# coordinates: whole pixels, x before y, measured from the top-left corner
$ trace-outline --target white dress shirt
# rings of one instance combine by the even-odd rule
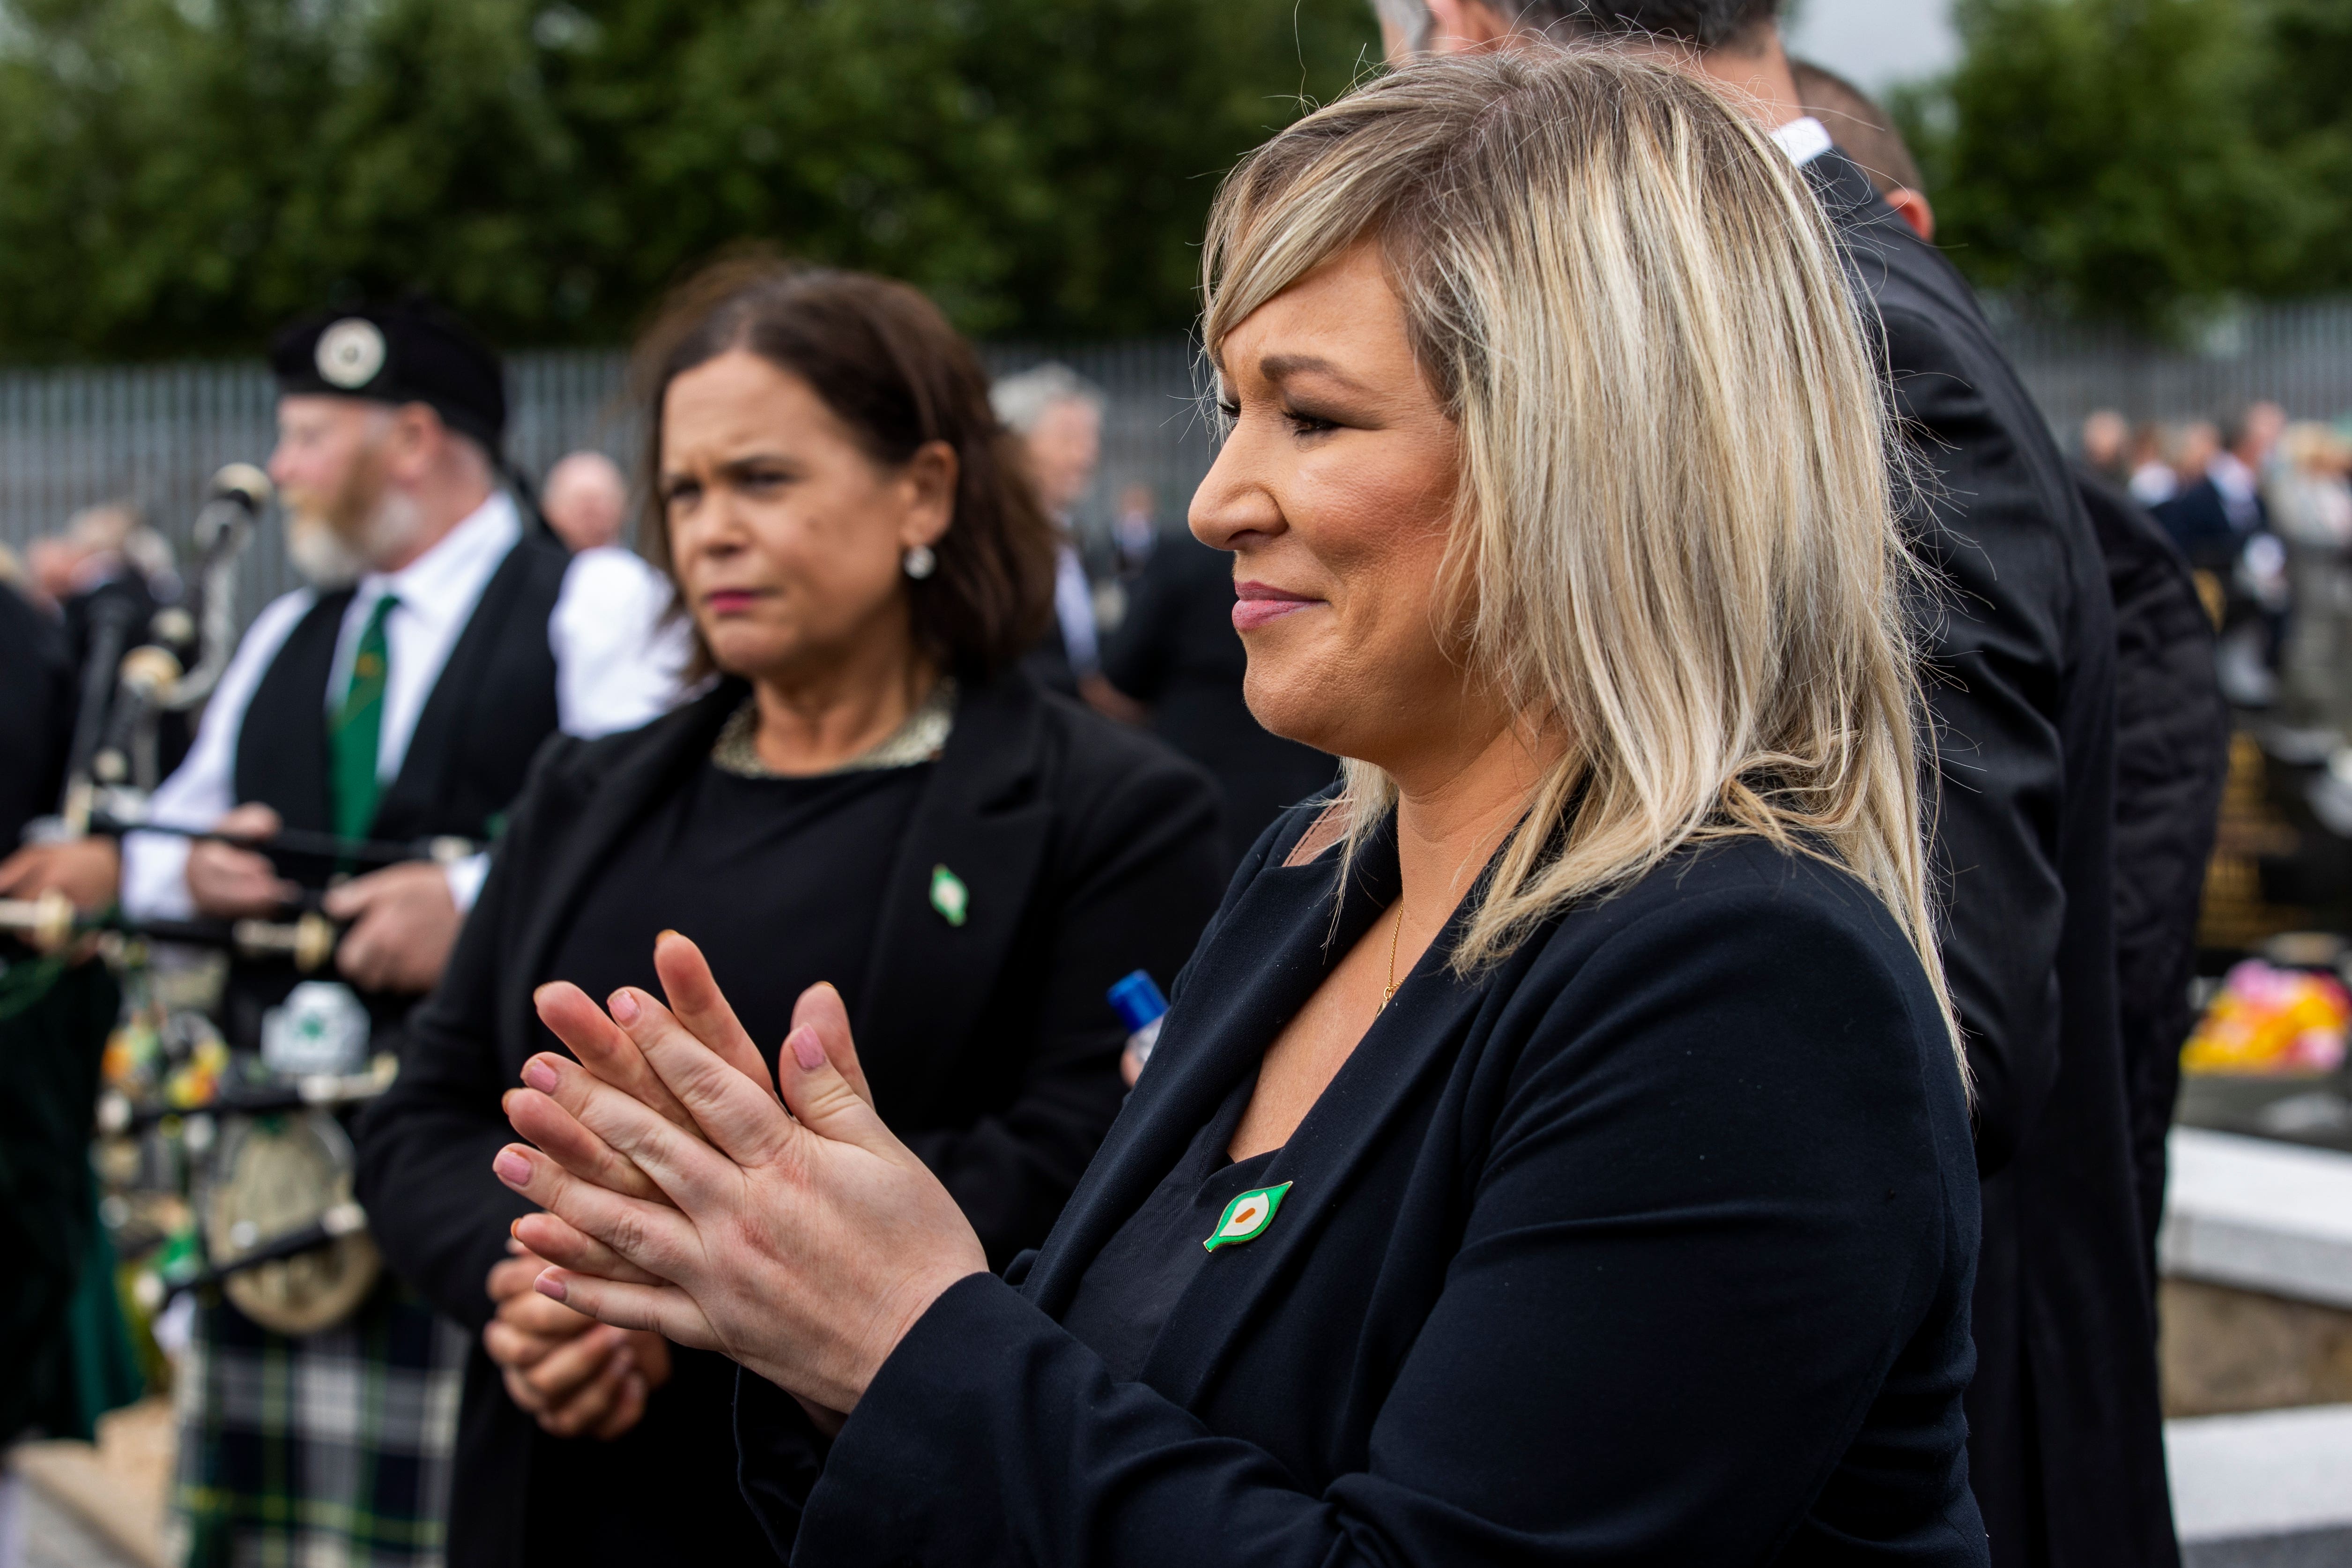
[[[1788,122],[1769,132],[1770,138],[1796,165],[1801,168],[1830,150],[1833,144],[1833,138],[1818,119],[1807,116]]]
[[[2170,467],[2159,461],[2151,460],[2137,468],[2130,477],[2129,485],[2131,495],[2145,506],[2156,506],[2172,499],[2180,491],[2178,477]]]
[[[1074,676],[1082,679],[1100,669],[1099,634],[1094,613],[1091,585],[1077,550],[1066,543],[1057,548],[1055,605],[1066,653]]]
[[[2249,532],[2261,524],[2260,480],[2252,468],[2230,451],[2224,450],[2210,458],[2206,472],[2221,498],[2230,527],[2241,533]]]
[[[557,667],[558,722],[565,732],[585,738],[641,726],[674,706],[691,647],[683,621],[664,624],[668,584],[649,564],[622,550],[588,551],[572,559],[547,630]],[[523,531],[511,498],[499,491],[401,571],[362,577],[341,619],[332,673],[320,699],[330,714],[341,702],[366,623],[384,594],[399,601],[384,620],[388,663],[378,748],[378,777],[387,784],[397,776],[425,706],[482,593]],[[151,820],[180,827],[207,829],[234,806],[235,756],[245,713],[265,673],[296,626],[319,601],[316,591],[303,588],[271,602],[251,624],[205,708],[194,744],[181,766],[156,791],[148,807]],[[186,919],[194,912],[185,877],[187,839],[131,833],[123,843],[122,905],[133,918]],[[487,856],[478,855],[446,868],[453,895],[460,910],[470,909],[487,872]]]

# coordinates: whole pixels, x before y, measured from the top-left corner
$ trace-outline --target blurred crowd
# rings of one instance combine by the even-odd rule
[[[2290,728],[2352,735],[2352,435],[2343,424],[2294,418],[2275,402],[2257,402],[2222,418],[2133,424],[2114,410],[2097,410],[2083,425],[2080,446],[2084,463],[2150,510],[2190,562],[2221,631],[2218,668],[2225,693],[2241,708],[2266,710]]]

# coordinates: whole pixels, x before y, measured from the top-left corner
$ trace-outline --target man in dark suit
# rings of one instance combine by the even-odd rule
[[[2267,708],[2277,696],[2277,668],[2285,640],[2291,599],[2285,548],[2270,530],[2270,512],[2263,489],[2265,468],[2285,421],[2284,411],[2268,403],[2254,405],[2226,425],[2221,448],[2204,464],[2202,475],[2153,511],[2194,567],[2215,574],[2224,588],[2225,603],[2218,663],[2224,688],[2233,700],[2248,707]]]
[[[1716,79],[1748,103],[1810,181],[1845,243],[1856,288],[1868,292],[1897,409],[1930,476],[1916,516],[1920,552],[1947,585],[1927,619],[1940,766],[1933,854],[1948,892],[1944,955],[1975,1079],[1985,1233],[1973,1311],[1979,1367],[1969,1396],[1971,1470],[1998,1565],[2161,1565],[2175,1562],[2156,1382],[2153,1286],[2143,1248],[2117,1026],[2113,903],[2116,636],[2105,564],[2066,465],[1958,274],[1898,216],[1801,102],[1779,34],[1774,0],[1378,0],[1390,56],[1613,37]]]
[[[2178,1096],[2180,1048],[2193,1023],[2189,995],[2205,868],[2216,836],[2220,801],[2228,771],[2230,716],[2215,670],[2215,631],[2198,594],[2189,563],[2158,522],[2125,488],[2116,416],[2093,415],[2074,467],[2076,483],[2105,562],[2116,626],[2116,937],[2120,1026],[2140,1217],[2152,1272],[2167,1176],[2167,1139]],[[1817,67],[1797,61],[1793,73],[1808,112],[1826,125],[1892,206],[1924,240],[1934,241],[1935,216],[1914,158],[1885,111],[1849,83]],[[2105,427],[2112,447],[2103,467],[2094,447]]]
[[[2241,547],[2269,526],[2269,510],[2262,490],[2262,475],[2284,419],[2273,405],[2257,405],[2229,422],[2223,432],[2223,449],[2209,461],[2201,477],[2154,509],[2156,516],[2195,565],[2206,570],[2226,570]]]

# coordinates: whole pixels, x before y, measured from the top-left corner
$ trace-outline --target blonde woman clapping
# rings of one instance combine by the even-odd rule
[[[813,1014],[780,1056],[781,1097],[635,992],[566,1035],[580,1055],[516,1100],[503,1175],[547,1211],[520,1233],[554,1268],[538,1288],[607,1321],[723,1349],[742,1364],[736,1423],[746,1495],[797,1563],[971,1564],[1981,1563],[1986,1547],[1962,1458],[1978,1205],[1964,1084],[1925,910],[1913,689],[1883,409],[1823,222],[1788,161],[1705,89],[1666,70],[1601,56],[1538,53],[1411,66],[1303,120],[1243,163],[1212,218],[1204,327],[1231,431],[1192,507],[1193,531],[1233,555],[1252,708],[1270,729],[1348,758],[1343,790],[1288,814],[1259,841],[1188,968],[1150,1068],[1045,1247],[995,1278],[953,1204],[856,1094],[846,1032]],[[775,1462],[807,1423],[835,1434],[821,1468]]]

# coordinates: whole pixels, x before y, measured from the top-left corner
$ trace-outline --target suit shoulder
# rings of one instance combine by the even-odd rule
[[[532,766],[532,781],[578,793],[591,792],[604,777],[647,754],[668,751],[678,745],[684,732],[712,722],[706,710],[719,693],[706,693],[638,727],[592,737],[579,737],[558,731],[542,742]]]
[[[1053,791],[1073,808],[1100,801],[1136,798],[1180,804],[1194,797],[1205,804],[1214,802],[1214,784],[1206,772],[1151,734],[1107,717],[1070,698],[1040,689],[1037,695],[1042,721],[1056,761]]]
[[[1918,954],[1883,900],[1854,875],[1821,858],[1748,834],[1687,847],[1634,882],[1570,910],[1528,944],[1527,980],[1539,994],[1583,988],[1612,992],[1633,981],[1719,988],[1758,994],[1794,985],[1790,998],[1831,977],[1924,1017],[1939,1012]]]
[[[1740,915],[1766,913],[1806,928],[1843,931],[1874,945],[1892,944],[1907,952],[1908,944],[1881,900],[1853,873],[1814,854],[1778,845],[1755,834],[1737,834],[1687,847],[1611,897],[1596,900],[1583,911],[1600,920],[1603,930],[1621,930],[1643,921],[1690,920],[1718,924],[1727,910]]]
[[[1517,1037],[1520,1075],[1632,1075],[1671,1082],[1767,1081],[1897,1098],[1916,1105],[1923,1091],[1965,1129],[1964,1094],[1943,1013],[1921,959],[1883,901],[1850,872],[1753,837],[1717,841],[1680,853],[1618,894],[1572,911],[1546,932],[1502,1005],[1520,1021],[1503,1035]]]

